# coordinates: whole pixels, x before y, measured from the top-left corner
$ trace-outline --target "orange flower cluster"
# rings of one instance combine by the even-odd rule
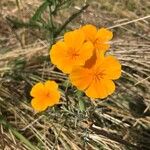
[[[84,91],[86,95],[92,98],[105,98],[111,94],[115,91],[115,85],[113,81],[117,79],[121,76],[121,65],[117,59],[113,56],[106,56],[105,54],[107,50],[108,50],[110,46],[109,42],[113,36],[112,32],[105,28],[98,29],[92,25],[85,25],[85,26],[70,32],[65,33],[63,40],[59,41],[51,47],[50,54],[51,62],[56,65],[58,69],[65,73],[69,74],[69,78],[72,84],[80,90]],[[60,95],[58,89],[58,85],[53,81],[47,81],[44,83],[37,83],[32,89],[30,94],[33,98],[31,103],[34,109],[38,111],[44,111],[48,106],[52,106],[59,103]]]
[[[79,89],[85,92],[85,94],[91,98],[104,98],[111,94],[115,91],[115,85],[113,81],[114,80],[118,79],[121,75],[121,66],[118,60],[113,56],[105,56],[105,52],[109,49],[110,45],[109,42],[112,38],[113,36],[112,32],[105,28],[97,29],[95,26],[91,25],[86,25],[76,30],[69,32],[64,35],[64,37],[63,41],[59,41],[54,45],[53,45],[51,50],[50,53],[51,62],[54,64],[62,71],[69,74],[69,78],[72,84],[75,86]]]

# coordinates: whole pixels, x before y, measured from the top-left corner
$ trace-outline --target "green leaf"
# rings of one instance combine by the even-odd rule
[[[49,26],[45,25],[45,26],[40,24],[36,22],[31,21],[33,22],[24,22],[15,18],[16,19],[12,19],[8,17],[6,17],[6,18],[9,24],[10,22],[12,24],[12,28],[16,29],[25,27],[25,28],[40,29],[51,30],[51,28]]]
[[[30,21],[32,22],[37,21],[40,19],[42,14],[46,9],[49,5],[49,3],[50,2],[46,1],[40,5],[33,16]]]
[[[84,99],[80,98],[82,99],[79,99],[79,108],[81,112],[85,111],[86,109],[86,108],[85,104]]]

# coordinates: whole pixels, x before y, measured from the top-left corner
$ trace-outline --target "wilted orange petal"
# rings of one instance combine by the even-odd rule
[[[103,73],[105,74],[105,78],[114,80],[119,78],[121,75],[121,65],[117,59],[115,57],[111,56],[107,56],[104,60],[101,66],[101,69],[105,71]]]
[[[44,99],[37,98],[33,98],[31,102],[32,107],[37,111],[43,111],[48,107],[44,100]]]
[[[92,80],[92,76],[90,74],[89,70],[85,68],[81,67],[76,67],[78,68],[74,68],[69,77],[70,77],[71,83],[81,90],[85,90],[90,84]]]
[[[78,49],[81,47],[85,39],[85,37],[83,31],[79,30],[76,30],[72,31],[65,33],[64,37],[64,41],[69,48]]]
[[[86,25],[81,28],[81,31],[82,29],[85,35],[85,39],[87,40],[91,40],[90,41],[94,42],[94,41],[96,37],[97,30],[95,26],[88,24],[90,25]]]
[[[96,35],[96,39],[98,39],[102,41],[102,42],[106,42],[112,39],[113,35],[112,32],[105,28],[100,28],[102,29],[99,29]]]
[[[39,82],[41,83],[37,83],[36,86],[35,84],[31,90],[30,95],[33,97],[37,97],[42,98],[43,97],[43,93],[45,93],[44,88],[44,87],[43,83]]]

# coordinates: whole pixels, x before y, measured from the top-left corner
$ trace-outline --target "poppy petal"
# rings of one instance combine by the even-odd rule
[[[54,45],[53,44],[51,51],[50,49],[50,54],[51,62],[56,65],[59,66],[62,64],[64,57],[66,58],[67,52],[67,48],[64,42],[60,41],[58,42]]]
[[[94,49],[93,55],[86,61],[84,66],[85,68],[89,68],[89,69],[93,67],[95,64],[97,59],[97,55],[95,50]]]
[[[31,102],[32,107],[37,111],[44,111],[48,106],[46,104],[45,102],[44,104],[45,100],[46,99],[33,98]]]
[[[100,54],[100,52],[104,52],[102,53],[106,52],[110,47],[110,44],[96,43],[95,46],[98,50]]]
[[[105,79],[100,79],[102,80],[94,80],[93,82],[85,92],[87,95],[88,96],[92,98],[101,98],[101,99],[105,98],[109,95],[113,93],[115,90],[115,85],[113,81]]]
[[[107,91],[107,89],[103,81],[102,83],[102,80],[93,80],[93,81],[90,85],[85,92],[87,96],[89,96],[91,98],[101,98],[102,99],[108,96]]]
[[[65,33],[64,37],[64,41],[69,48],[78,49],[81,47],[85,39],[85,38],[84,34],[82,30],[76,30],[72,31]]]
[[[86,40],[90,40],[90,41],[94,42],[94,41],[96,37],[97,30],[95,26],[88,24],[90,25],[86,25],[81,28],[81,31],[82,29],[85,35]]]
[[[52,106],[59,103],[60,99],[60,93],[57,91],[52,90],[51,92],[50,90],[50,94],[49,98],[45,99],[45,102],[47,106]]]
[[[113,35],[113,33],[107,29],[106,28],[102,28],[98,30],[96,35],[96,39],[99,39],[99,41],[104,42],[106,42],[112,39]]]
[[[92,81],[92,76],[90,74],[89,70],[85,68],[81,67],[76,67],[78,68],[74,68],[69,77],[70,77],[71,83],[81,90],[85,90],[90,84]]]
[[[94,47],[93,48],[93,44],[91,42],[87,42],[83,44],[80,50],[80,54],[78,60],[79,61],[81,61],[82,65],[84,65],[86,60],[87,60],[92,56]]]
[[[106,56],[102,64],[101,65],[101,69],[105,71],[102,72],[105,74],[105,78],[114,80],[119,78],[121,75],[121,65],[117,59],[115,57],[111,56],[107,56],[107,58]]]
[[[43,92],[46,92],[44,91],[44,87],[43,83],[39,82],[41,83],[36,83],[38,84],[34,85],[30,92],[30,95],[33,97],[37,97],[42,98],[43,96]]]
[[[106,79],[102,79],[101,82],[106,88],[107,94],[107,95],[111,95],[115,90],[115,85],[113,81],[111,80]]]
[[[49,81],[49,80],[45,82],[45,88],[48,90],[57,90],[58,86],[58,84],[54,81]]]
[[[68,49],[65,43],[61,41],[60,41],[58,42],[54,45],[53,44],[51,51],[50,49],[50,54],[51,62],[57,66],[57,68],[61,70],[65,73],[69,73],[72,69],[72,65],[74,64],[73,59],[72,61],[68,55]]]

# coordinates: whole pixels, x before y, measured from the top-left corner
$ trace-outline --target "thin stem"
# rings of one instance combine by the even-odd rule
[[[52,13],[51,4],[49,6],[49,23],[51,27],[50,33],[51,41],[51,45],[55,44],[54,43],[54,30],[55,30],[54,26]]]
[[[68,90],[69,84],[68,82],[64,92],[67,103],[67,107],[69,110],[69,103]]]
[[[88,4],[87,4],[84,6],[78,11],[69,17],[61,27],[55,32],[54,37],[56,38],[65,28],[68,24],[80,14],[86,9],[88,9],[86,8],[90,5]]]

